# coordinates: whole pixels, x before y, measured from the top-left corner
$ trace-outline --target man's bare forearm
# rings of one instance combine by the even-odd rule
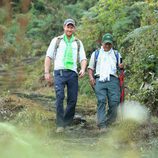
[[[89,79],[95,78],[94,77],[94,70],[93,70],[89,68],[88,71]]]
[[[44,69],[44,73],[49,73],[50,71],[51,62],[51,58],[47,56],[46,56],[45,60]]]
[[[88,70],[89,80],[92,87],[94,87],[94,86],[96,83],[94,76],[94,70],[93,70],[89,68]]]
[[[82,60],[81,63],[81,70],[84,70],[85,71],[87,64],[87,60]]]

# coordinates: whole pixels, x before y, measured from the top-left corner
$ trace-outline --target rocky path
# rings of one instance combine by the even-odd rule
[[[53,142],[58,145],[61,143],[63,147],[69,149],[70,145],[72,148],[77,145],[78,150],[81,148],[86,151],[93,150],[94,154],[99,151],[106,154],[108,153],[107,149],[103,149],[103,145],[107,147],[113,152],[111,153],[120,151],[124,152],[125,149],[129,151],[132,150],[132,154],[139,151],[141,155],[146,154],[146,150],[155,149],[158,145],[158,126],[157,121],[140,125],[130,122],[125,121],[112,126],[108,129],[107,133],[100,133],[96,126],[95,117],[95,109],[93,106],[79,105],[77,106],[75,118],[72,126],[66,129],[63,134],[56,134],[55,131],[55,98],[50,95],[44,95],[47,93],[35,92],[27,92],[21,91],[9,95],[0,99],[0,118],[1,122],[12,122],[15,124],[21,123],[27,130],[31,128],[31,126],[39,125],[46,129],[47,137],[46,139],[49,146],[54,146]],[[96,149],[97,148],[97,152],[94,152]],[[146,156],[142,158],[147,158]],[[98,154],[101,155],[101,153]]]

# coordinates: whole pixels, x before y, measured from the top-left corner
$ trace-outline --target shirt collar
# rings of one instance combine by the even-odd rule
[[[112,48],[108,51],[104,51],[103,46],[101,46],[101,51],[103,52],[107,52],[105,53],[111,54],[113,52],[113,48]]]

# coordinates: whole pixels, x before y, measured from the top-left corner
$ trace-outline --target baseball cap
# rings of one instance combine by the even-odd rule
[[[103,35],[102,40],[103,43],[109,43],[113,44],[113,38],[111,34],[109,33],[107,33]]]
[[[67,19],[64,21],[64,25],[72,24],[75,28],[75,21],[72,19]]]

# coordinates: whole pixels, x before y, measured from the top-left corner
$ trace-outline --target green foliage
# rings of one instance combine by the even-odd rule
[[[132,96],[129,96],[133,99],[139,100],[140,101],[148,106],[152,112],[152,113],[157,114],[158,110],[157,105],[157,99],[158,101],[157,94],[158,84],[157,80],[158,76],[158,69],[157,71],[158,63],[158,44],[157,46],[158,40],[158,29],[157,25],[152,25],[154,26],[148,26],[140,28],[135,30],[127,36],[123,43],[123,48],[122,52],[126,54],[125,64],[127,64],[128,73],[126,75],[126,79],[128,84],[129,90],[130,88],[133,92]]]
[[[97,4],[88,11],[82,18],[81,24],[78,35],[82,40],[86,48],[87,56],[90,56],[91,52],[99,45],[101,44],[101,38],[104,33],[109,32],[113,34],[115,41],[114,43],[116,48],[119,49],[120,48],[126,67],[126,85],[128,88],[130,93],[127,95],[127,99],[132,99],[140,101],[145,104],[148,105],[152,112],[155,111],[155,115],[157,112],[157,99],[158,101],[156,90],[157,92],[158,64],[158,38],[157,13],[158,3],[151,1],[117,1],[113,0],[109,1],[104,0],[100,0]]]
[[[18,62],[27,57],[32,58],[43,55],[44,56],[48,45],[53,37],[63,33],[63,21],[67,18],[74,18],[77,24],[77,36],[82,40],[86,50],[87,56],[89,58],[92,52],[96,47],[100,47],[102,35],[107,32],[109,32],[113,34],[115,41],[114,40],[115,47],[121,51],[124,61],[126,69],[126,83],[130,92],[127,97],[127,99],[133,99],[141,101],[143,103],[150,105],[151,111],[157,111],[156,105],[157,103],[157,95],[158,57],[158,25],[157,27],[158,19],[158,4],[155,0],[150,1],[134,0],[136,1],[124,0],[109,0],[111,1],[103,0],[96,1],[94,0],[72,0],[74,1],[66,0],[63,1],[59,0],[32,0],[27,9],[23,9],[25,1],[13,0],[12,3],[12,8],[9,13],[7,7],[11,5],[7,2],[0,9],[0,38],[1,36],[0,45],[0,62],[5,63],[14,63],[16,59]],[[88,82],[88,75],[84,79],[80,80],[80,93],[84,94],[91,95],[93,92]],[[31,74],[32,78],[36,80],[43,70],[43,61],[39,63],[35,62],[35,67],[37,72],[33,73],[34,70],[28,66],[28,70]],[[30,88],[34,83],[28,79],[24,85]]]
[[[36,39],[41,40],[45,40],[51,37],[47,36],[49,34],[47,33],[51,34],[49,33],[51,32],[47,32],[50,26],[51,26],[52,20],[52,15],[48,14],[47,17],[43,16],[42,15],[38,17],[34,16],[32,16],[32,18],[27,28],[28,32],[27,30],[27,37],[35,40]],[[46,36],[43,36],[44,33],[46,33]]]
[[[46,1],[42,0],[34,0],[34,8],[36,12],[36,13],[45,12],[46,12]]]
[[[5,9],[6,8],[0,8],[0,24],[4,24],[6,19],[8,15],[8,14]]]
[[[82,94],[87,94],[85,95],[90,96],[94,94],[94,92],[91,86],[90,85],[88,75],[84,75],[86,76],[82,79],[79,79],[79,92]]]
[[[124,7],[121,2],[118,1],[114,3],[114,1],[102,1],[104,0],[100,1],[94,7],[90,9],[88,14],[85,14],[85,16],[83,16],[82,21],[83,24],[81,28],[80,29],[80,34],[79,34],[82,39],[87,47],[87,50],[90,51],[96,47],[96,45],[100,44],[102,35],[106,32],[112,32],[112,30],[111,29],[114,24],[118,18],[120,21],[121,15],[122,17],[120,10]],[[91,47],[94,46],[94,48]],[[86,39],[85,37],[86,34]]]
[[[79,29],[79,35],[84,42],[87,47],[86,48],[88,52],[94,50],[93,46],[96,47],[96,45],[100,44],[102,35],[106,32],[111,32],[113,35],[115,40],[115,47],[119,47],[123,40],[128,34],[129,33],[135,29],[145,25],[148,23],[145,23],[144,18],[147,14],[145,13],[150,12],[149,17],[150,14],[150,23],[147,24],[156,24],[157,22],[156,18],[157,13],[156,10],[157,6],[152,3],[152,5],[147,3],[148,2],[139,2],[131,1],[133,2],[123,1],[118,1],[112,0],[110,1],[100,0],[94,7],[89,10],[87,14],[85,14],[82,18],[82,24],[80,28]],[[85,37],[86,34],[86,39]]]

